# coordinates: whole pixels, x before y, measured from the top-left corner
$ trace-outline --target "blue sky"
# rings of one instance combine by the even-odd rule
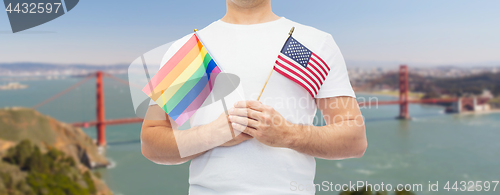
[[[276,14],[301,23],[312,26],[332,34],[342,51],[349,66],[381,66],[405,63],[415,66],[457,65],[466,66],[500,65],[500,1],[495,0],[338,0],[272,0],[273,9]],[[37,62],[67,64],[83,63],[104,65],[130,62],[142,54],[158,46],[179,38],[197,28],[202,28],[225,15],[225,0],[200,1],[184,0],[168,1],[82,0],[73,10],[50,22],[20,33],[12,34],[6,12],[0,13],[0,63],[9,62]]]

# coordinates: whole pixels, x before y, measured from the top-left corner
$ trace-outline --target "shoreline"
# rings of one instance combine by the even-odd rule
[[[455,113],[455,114],[464,116],[469,115],[479,115],[492,114],[496,114],[500,113],[500,109],[491,109],[493,110],[483,111],[477,111],[479,112],[470,111],[459,113]]]
[[[355,90],[355,94],[366,95],[377,95],[381,96],[394,97],[399,97],[399,95],[389,94],[379,93],[375,92],[359,91],[360,92],[356,91]]]
[[[385,96],[390,97],[394,97],[399,98],[399,91],[355,91],[355,94],[372,95]],[[410,92],[408,95],[410,99],[420,99],[425,95],[422,93],[414,93]]]

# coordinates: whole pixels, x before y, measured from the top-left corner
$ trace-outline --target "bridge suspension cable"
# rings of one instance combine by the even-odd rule
[[[90,75],[89,75],[79,82],[66,89],[44,101],[40,103],[39,103],[32,107],[32,109],[36,109],[54,100],[70,91],[79,86],[87,81],[91,78],[95,76],[96,75],[92,74]]]
[[[117,81],[123,84],[128,85],[135,87],[139,89],[143,88],[141,87],[140,86],[129,82],[123,79],[117,77],[113,75],[107,73],[103,73],[104,75]]]

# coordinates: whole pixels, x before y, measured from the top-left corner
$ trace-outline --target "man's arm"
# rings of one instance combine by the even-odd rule
[[[172,123],[170,117],[157,105],[149,106],[141,131],[141,150],[143,155],[150,160],[159,164],[180,164],[188,161],[202,154],[215,146],[219,145],[218,142],[224,143],[219,146],[232,146],[252,138],[252,137],[242,133],[225,143],[221,142],[223,135],[228,135],[228,123],[227,116],[223,114],[216,120],[209,124],[192,128],[187,130],[178,130],[174,123]],[[179,151],[179,146],[186,148],[192,151],[201,151],[183,158]]]
[[[234,129],[248,134],[252,136],[262,143],[271,146],[289,148],[316,157],[326,159],[340,159],[361,157],[366,150],[367,144],[364,121],[355,98],[349,97],[335,97],[331,98],[316,99],[318,107],[323,114],[327,125],[321,127],[293,124],[287,121],[276,111],[271,107],[256,101],[237,102],[235,108],[230,110],[230,120]]]

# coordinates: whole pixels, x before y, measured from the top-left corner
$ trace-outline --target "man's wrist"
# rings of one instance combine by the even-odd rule
[[[285,144],[286,144],[286,148],[293,149],[297,148],[300,144],[301,146],[300,142],[303,141],[303,137],[305,126],[303,125],[296,124],[292,124],[289,129],[288,137]]]

